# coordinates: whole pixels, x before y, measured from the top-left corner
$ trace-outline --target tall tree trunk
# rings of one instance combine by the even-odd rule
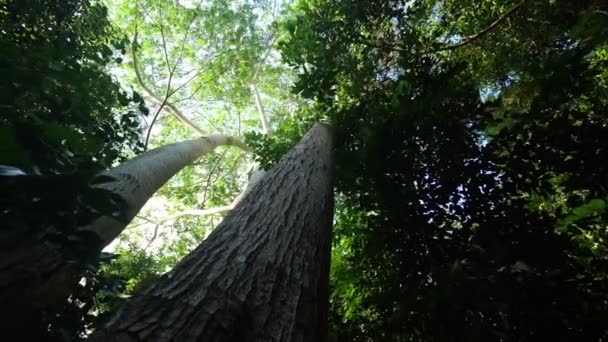
[[[326,341],[327,326],[328,279],[333,205],[331,141],[329,128],[318,123],[289,154],[285,156],[244,198],[202,244],[179,263],[171,273],[160,279],[157,283],[128,302],[104,328],[93,335],[93,341],[306,341]]]
[[[73,268],[71,257],[64,255],[65,251],[62,245],[48,238],[55,232],[30,233],[25,240],[22,235],[14,235],[9,231],[1,231],[0,236],[15,241],[3,241],[0,251],[0,328],[4,330],[18,330],[20,336],[27,341],[27,333],[42,335],[46,332],[46,327],[42,325],[41,310],[62,307],[81,277],[77,268]],[[219,145],[234,145],[245,150],[249,149],[237,139],[218,134],[212,134],[201,138],[165,146],[149,151],[110,170],[100,173],[115,178],[111,182],[99,184],[100,188],[111,190],[126,200],[126,221],[119,221],[113,217],[103,216],[81,229],[92,231],[99,236],[101,243],[97,246],[90,246],[99,252],[120,233],[155,191],[177,172],[202,155],[212,151]],[[34,326],[39,326],[39,331],[35,331]]]

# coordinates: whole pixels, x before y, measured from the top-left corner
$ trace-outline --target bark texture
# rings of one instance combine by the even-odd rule
[[[92,341],[326,341],[327,326],[328,279],[333,205],[331,139],[329,127],[318,124],[243,198],[211,235],[168,274],[147,290],[133,298],[104,328],[93,335]]]

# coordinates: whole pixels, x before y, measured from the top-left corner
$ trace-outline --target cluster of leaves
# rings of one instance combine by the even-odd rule
[[[3,76],[0,86],[0,120],[2,127],[0,133],[0,161],[26,169],[35,167],[45,172],[63,172],[111,166],[114,161],[123,159],[130,153],[139,153],[142,147],[139,137],[139,116],[146,111],[140,96],[134,93],[130,95],[119,87],[105,69],[120,59],[119,54],[125,50],[126,39],[113,29],[108,22],[106,8],[100,4],[82,0],[66,1],[2,1],[0,5],[0,71]]]
[[[295,90],[314,100],[330,117],[336,131],[337,185],[338,194],[331,280],[331,338],[342,341],[475,341],[602,340],[608,338],[608,297],[607,228],[608,170],[602,161],[607,160],[608,112],[605,57],[608,20],[601,2],[511,1],[369,1],[363,4],[352,0],[331,1],[300,0],[283,28],[289,32],[282,43],[283,56],[300,74]]]

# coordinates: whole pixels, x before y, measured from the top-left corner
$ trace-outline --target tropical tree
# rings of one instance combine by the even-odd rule
[[[93,212],[80,213],[87,219],[72,223],[73,232],[61,231],[62,235],[82,243],[87,253],[87,261],[80,255],[78,262],[93,266],[101,248],[110,243],[133,217],[152,193],[174,173],[219,144],[237,144],[242,150],[250,151],[236,139],[216,134],[152,151],[109,171],[95,175],[94,171],[86,174],[74,189],[68,192],[69,196],[78,196],[88,190],[90,178],[95,178],[92,191],[97,197]],[[6,316],[11,316],[9,308],[22,307],[24,315],[20,316],[25,325],[37,324],[42,328],[31,330],[32,334],[44,334],[45,317],[39,317],[38,311],[63,306],[64,299],[76,290],[74,286],[83,274],[81,269],[73,269],[70,265],[72,259],[63,252],[65,242],[51,245],[40,243],[46,241],[50,235],[55,234],[56,217],[52,217],[46,231],[25,247],[7,251],[6,275],[9,281],[6,285],[5,297],[12,305],[7,305]],[[180,46],[172,46],[162,21],[180,20],[171,4],[167,3],[158,10],[168,17],[160,16],[160,26],[152,27],[152,36],[161,39],[168,75],[162,98],[157,95],[158,89],[154,87],[155,83],[145,79],[146,64],[142,66],[137,55],[145,50],[145,36],[135,29],[131,46],[125,46],[126,41],[122,39],[120,49],[129,48],[132,57],[131,64],[135,76],[146,97],[158,106],[150,122],[143,119],[145,131],[144,147],[148,145],[154,125],[164,109],[199,135],[205,132],[197,124],[182,113],[171,97],[188,89],[197,78],[184,79],[182,60],[195,57],[186,51],[190,28],[185,28]],[[260,93],[260,76],[269,53],[272,42],[268,40],[260,51],[261,57],[248,53],[236,56],[250,63],[243,70],[251,69],[253,75],[247,85],[265,133],[271,132]],[[44,184],[61,178],[18,177],[7,182],[6,190],[22,187],[24,183]],[[223,8],[216,6],[210,10],[184,14],[189,26],[200,30],[194,20],[201,17],[208,21],[205,28],[209,29],[209,14]],[[205,211],[200,209],[181,211],[179,215],[200,215],[200,212],[220,212],[234,208],[234,204]],[[44,280],[36,277],[29,282],[15,276],[25,268],[29,270],[27,274],[45,274]],[[243,19],[228,10],[228,21],[224,25]],[[217,55],[229,53],[233,46],[223,46]],[[90,198],[86,197],[78,201],[78,205],[94,203]],[[106,20],[104,8],[99,6],[99,20]],[[176,87],[171,84],[173,76],[184,83]],[[164,126],[175,133],[176,126],[170,122]],[[68,206],[68,210],[63,210],[57,215],[68,215],[72,207]],[[200,70],[194,75],[210,78]],[[139,10],[148,13],[149,9],[145,4]],[[113,196],[108,199],[100,197],[109,193]],[[92,305],[90,300],[85,305],[85,311]],[[176,59],[169,64],[169,54]],[[24,214],[20,212],[12,216],[17,218]],[[261,59],[260,63],[252,63],[255,58]],[[237,38],[245,32],[235,32]],[[9,7],[7,13],[17,12]],[[30,193],[25,199],[37,196]],[[226,68],[221,64],[212,68]],[[79,164],[73,170],[83,169]],[[20,253],[24,250],[37,253]],[[98,210],[102,204],[107,208]],[[213,77],[223,74],[222,70]],[[199,89],[202,84],[195,84]],[[232,92],[232,97],[239,94]],[[110,203],[99,203],[103,200]]]
[[[284,118],[294,115],[294,108],[305,108],[289,92],[289,70],[276,63],[277,58],[274,43],[277,35],[270,24],[280,5],[269,2],[250,3],[235,1],[229,7],[222,2],[196,1],[189,5],[175,2],[141,1],[136,3],[128,1],[112,1],[111,5],[116,23],[133,36],[131,62],[125,69],[125,81],[139,86],[155,112],[150,122],[149,141],[150,146],[159,146],[200,136],[201,132],[220,132],[240,137],[247,131],[259,132],[251,136],[258,138],[277,127]],[[220,154],[201,160],[178,174],[162,189],[131,225],[139,227],[121,236],[122,246],[133,244],[172,264],[201,242],[196,236],[206,235],[233,204],[245,188],[255,163],[252,157],[237,150],[225,150]],[[295,139],[294,143],[307,131],[308,126]],[[193,124],[182,125],[184,117]],[[152,206],[162,202],[162,209]]]
[[[317,100],[336,128],[337,200],[332,276],[332,338],[351,341],[550,340],[571,339],[599,340],[606,339],[605,258],[605,207],[607,170],[597,162],[606,152],[606,127],[605,74],[606,10],[602,2],[508,1],[418,1],[408,2],[300,1],[285,26],[290,35],[282,43],[285,58],[301,73],[295,90]]]
[[[210,152],[220,145],[234,145],[246,150],[246,146],[234,138],[217,134],[166,146],[149,151],[110,170],[102,172],[96,176],[93,187],[102,189],[120,199],[121,208],[97,217],[87,224],[64,234],[72,233],[66,237],[86,244],[87,254],[95,256],[120,233],[154,192],[179,170],[202,155]],[[40,320],[35,318],[35,312],[49,305],[58,306],[65,302],[82,276],[82,269],[71,267],[69,255],[61,250],[65,248],[61,243],[56,245],[47,243],[49,236],[54,233],[54,226],[41,229],[40,235],[31,242],[24,241],[19,245],[4,252],[6,257],[3,263],[3,273],[5,278],[2,297],[5,304],[2,314],[7,319],[17,306],[25,317],[13,317],[27,321],[30,325]],[[44,277],[22,274],[25,271],[31,274],[44,275]],[[34,329],[32,333],[40,334]],[[42,179],[41,183],[50,179]]]
[[[329,261],[333,207],[332,174],[332,146],[329,126],[317,124],[291,152],[286,155],[237,205],[226,218],[200,246],[176,266],[174,270],[128,302],[104,328],[93,336],[92,340],[107,341],[191,340],[202,339],[216,341],[297,340],[325,340],[326,327]]]
[[[245,137],[245,142],[257,151],[278,132],[280,138],[273,148],[260,155],[236,149],[226,149],[198,160],[171,178],[142,209],[125,231],[107,250],[120,254],[111,264],[104,266],[104,272],[114,278],[121,275],[124,265],[141,259],[142,254],[156,266],[150,269],[161,270],[152,274],[143,269],[136,278],[128,276],[120,287],[127,294],[132,294],[139,279],[147,278],[146,282],[168,270],[198,245],[242,198],[247,189],[270,165],[270,156],[282,155],[294,145],[321,116],[308,109],[308,103],[289,91],[293,72],[280,63],[275,42],[280,33],[271,23],[282,7],[281,1],[233,2],[228,6],[223,2],[196,1],[191,4],[153,1],[112,1],[110,5],[114,21],[132,37],[131,52],[123,74],[125,83],[137,84],[157,119],[150,130],[149,146],[159,146],[193,138],[204,132],[218,132]],[[184,125],[180,117],[185,117],[199,128],[192,130],[190,124]],[[307,123],[295,126],[282,124],[301,120]],[[290,132],[288,142],[283,139],[286,126]]]

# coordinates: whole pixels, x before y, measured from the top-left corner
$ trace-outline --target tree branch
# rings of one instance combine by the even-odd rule
[[[264,134],[269,135],[271,134],[271,129],[269,125],[266,113],[263,106],[259,92],[255,83],[251,83],[250,86],[253,95],[255,100],[256,105],[260,118],[260,119],[264,133]]]
[[[137,45],[136,47],[137,42],[138,32],[136,31],[133,39],[132,48],[133,68],[136,75],[137,80],[139,84],[146,93],[156,102],[160,105],[164,103],[163,107],[166,106],[169,112],[197,133],[204,136],[205,132],[201,128],[185,116],[181,111],[168,101],[162,99],[151,90],[146,84],[142,76],[141,69],[140,71],[136,53]]]
[[[526,0],[522,0],[513,6],[495,20],[488,26],[482,30],[475,34],[468,36],[464,37],[461,41],[455,44],[446,46],[429,52],[427,53],[431,53],[448,50],[452,50],[461,47],[470,43],[480,38],[489,32],[496,27],[505,20],[524,4]]]
[[[481,38],[507,19],[517,10],[524,5],[526,0],[522,0],[516,4],[496,19],[488,26],[482,30],[472,35],[464,37],[460,42],[424,52],[418,53],[421,55],[456,49]],[[354,42],[380,49],[387,49],[399,52],[409,52],[401,46],[380,45],[360,38],[354,40]]]

